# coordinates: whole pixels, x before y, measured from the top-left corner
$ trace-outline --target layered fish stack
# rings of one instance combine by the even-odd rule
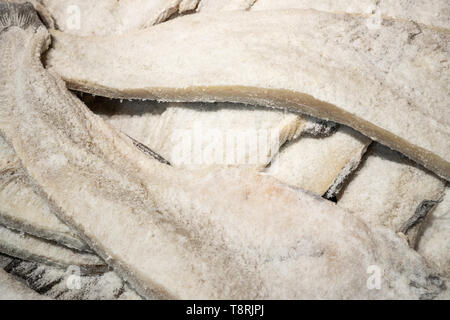
[[[450,299],[450,141],[450,3],[446,0],[421,1],[367,0],[320,1],[300,0],[166,0],[112,1],[17,0],[0,2],[0,249],[0,298],[33,299]]]

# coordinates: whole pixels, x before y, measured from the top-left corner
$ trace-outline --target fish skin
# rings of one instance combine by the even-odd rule
[[[49,300],[50,298],[40,295],[12,276],[0,268],[0,300]]]
[[[111,271],[97,274],[84,274],[80,271],[74,268],[63,269],[41,263],[24,261],[15,258],[4,270],[12,275],[25,281],[30,288],[39,293],[56,300],[100,300],[131,299],[140,300],[141,298],[129,288],[127,284]]]
[[[384,228],[369,228],[363,222],[325,200],[278,183],[275,179],[244,170],[186,171],[170,167],[149,158],[135,148],[131,141],[95,116],[69,91],[59,77],[43,68],[39,56],[48,44],[48,32],[44,27],[35,29],[9,28],[7,32],[0,33],[1,69],[1,79],[6,84],[0,94],[0,130],[10,142],[27,171],[55,207],[60,218],[83,235],[83,239],[143,296],[152,296],[157,291],[162,297],[183,298],[355,298],[407,298],[434,297],[444,290],[440,278],[433,275],[422,259],[391,231]],[[367,288],[367,267],[374,264],[384,270],[383,280],[386,285],[377,290]]]
[[[55,28],[55,24],[53,18],[50,13],[47,9],[42,3],[41,0],[1,0],[4,2],[14,3],[18,4],[22,4],[29,3],[34,6],[35,9],[38,13],[40,19],[44,24],[47,28]]]
[[[31,236],[14,231],[0,225],[0,252],[7,255],[29,261],[34,261],[63,268],[74,266],[79,266],[84,272],[93,273],[104,272],[108,268],[101,259],[95,255],[90,253],[84,253],[66,248],[50,242]]]
[[[226,12],[185,16],[131,35],[106,37],[76,37],[52,30],[53,44],[47,55],[46,64],[63,78],[70,88],[113,98],[144,98],[168,101],[238,102],[296,111],[349,126],[374,140],[400,152],[446,179],[450,179],[450,144],[448,94],[450,33],[421,26],[416,23],[384,19],[380,29],[369,29],[364,17],[345,14],[333,14],[314,11],[290,10],[288,11]],[[118,46],[132,49],[121,51]],[[171,40],[160,43],[160,38]]]
[[[449,239],[450,231],[450,186],[447,185],[443,197],[431,213],[424,225],[422,234],[417,243],[417,251],[428,261],[434,266],[434,268],[447,277],[450,278],[450,243]]]
[[[5,269],[5,267],[9,265],[13,260],[13,258],[6,255],[1,255],[0,253],[0,267],[1,269]]]

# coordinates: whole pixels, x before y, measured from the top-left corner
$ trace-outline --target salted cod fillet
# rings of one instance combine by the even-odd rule
[[[169,161],[171,165],[184,168],[201,168],[221,165],[230,166],[244,166],[258,170],[263,169],[278,152],[280,146],[286,142],[295,139],[304,132],[310,132],[314,130],[316,125],[321,125],[318,121],[305,116],[257,107],[223,103],[217,105],[200,103],[159,103],[147,101],[126,101],[110,100],[98,97],[94,99],[82,97],[84,102],[96,113],[102,116],[105,121],[126,134],[147,146]]]
[[[39,263],[33,262],[23,261],[19,259],[13,259],[4,269],[8,273],[25,281],[30,288],[39,293],[58,300],[100,300],[123,299],[142,299],[121,280],[114,272],[110,271],[98,274],[84,274],[78,269],[73,266],[71,268],[63,269]]]
[[[217,166],[240,166],[262,171],[271,160],[271,165],[266,172],[284,182],[321,195],[328,191],[334,194],[345,179],[357,165],[370,140],[348,128],[336,129],[336,124],[322,121],[309,117],[263,108],[224,103],[215,104],[195,103],[159,103],[151,101],[121,101],[82,95],[83,100],[92,111],[102,117],[104,121],[149,147],[169,161],[171,165],[182,168],[203,168]],[[288,141],[292,143],[279,153],[279,148]]]
[[[309,117],[263,108],[224,103],[215,104],[195,103],[159,103],[152,101],[121,101],[83,95],[82,99],[93,112],[101,116],[104,121],[149,147],[169,161],[171,165],[182,168],[203,168],[217,166],[232,166],[247,167],[256,170],[264,170],[269,161],[273,163],[266,172],[284,182],[322,195],[328,190],[334,194],[341,183],[357,165],[370,140],[355,132],[347,133],[348,128],[336,129],[336,124],[322,121]],[[279,154],[279,149],[287,141],[294,141],[290,145]],[[311,164],[315,166],[315,171],[310,169]]]
[[[78,0],[38,0],[45,7],[52,17],[58,30],[68,33],[82,36],[99,35],[120,34],[149,27],[156,24],[163,22],[173,14],[178,12],[181,0],[123,0],[119,1],[113,0],[98,0],[94,1]]]
[[[371,140],[355,131],[345,126],[340,126],[335,133],[328,137],[302,136],[298,139],[289,143],[282,148],[279,154],[265,171],[268,174],[273,176],[284,183],[325,196],[330,198],[337,194],[346,178],[356,169]]]
[[[40,295],[3,270],[0,268],[0,300],[45,300],[50,298]]]
[[[369,149],[361,166],[354,174],[338,198],[338,205],[361,218],[369,225],[382,225],[399,232],[403,226],[415,213],[417,207],[425,200],[439,201],[445,192],[445,182],[427,170],[410,161],[397,152],[391,150],[375,142]],[[410,244],[415,247],[415,240]]]
[[[445,290],[445,284],[425,265],[424,260],[391,231],[384,228],[369,228],[361,221],[328,201],[286,186],[269,177],[238,169],[190,171],[174,168],[150,159],[136,149],[129,139],[113,129],[92,113],[69,91],[59,77],[43,68],[39,57],[49,44],[49,33],[39,23],[31,7],[7,7],[0,5],[0,15],[19,15],[20,19],[8,19],[19,26],[10,26],[0,31],[1,80],[4,85],[0,95],[0,130],[11,144],[29,174],[56,209],[60,218],[80,233],[93,249],[142,295],[153,297],[156,291],[161,297],[184,298],[345,298],[432,297]],[[366,286],[368,265],[378,265],[384,272],[382,289],[370,290]]]
[[[83,251],[89,251],[87,245],[80,239],[64,224],[52,213],[51,209],[45,200],[35,192],[33,185],[23,168],[13,149],[9,146],[0,133],[0,224],[21,232],[24,232],[45,239],[54,241],[65,246]]]
[[[337,194],[347,176],[356,168],[370,141],[357,133],[348,134],[345,129],[339,129],[337,134],[330,139],[309,137],[297,139],[286,146],[265,171],[283,182],[321,195],[325,195],[330,198]],[[245,10],[267,10],[296,8],[307,9],[313,8],[313,4],[317,5],[321,1],[314,1],[312,5],[297,0],[291,1],[261,1],[247,0],[230,1],[202,0],[197,11]],[[315,170],[310,169],[311,165],[316,166]],[[366,4],[366,10],[371,8]]]
[[[258,0],[251,8],[251,10],[271,10],[294,9],[313,9],[332,13],[341,12],[363,15],[367,15],[369,19],[366,23],[374,28],[379,27],[383,17],[390,17],[403,20],[411,20],[423,24],[445,29],[450,29],[450,3],[446,0],[429,0],[425,1],[421,0],[342,0],[338,1],[332,0]]]
[[[7,255],[29,261],[34,261],[56,266],[62,268],[66,268],[70,266],[79,266],[84,272],[104,272],[107,268],[104,262],[94,254],[88,253],[84,253],[66,248],[50,242],[31,236],[14,231],[0,225],[0,252]]]
[[[405,154],[446,179],[450,179],[450,116],[448,88],[450,34],[419,26],[415,23],[384,19],[381,29],[367,29],[364,18],[345,14],[332,14],[313,11],[291,10],[290,11],[224,12],[217,14],[196,14],[182,17],[127,36],[95,37],[78,37],[52,30],[53,42],[46,59],[47,65],[64,79],[70,88],[113,98],[145,98],[170,101],[220,101],[239,102],[276,108],[285,108],[347,125],[369,137]]]
[[[423,233],[418,242],[417,247],[418,252],[434,265],[438,271],[448,277],[450,277],[450,187],[447,186],[442,202],[438,204],[435,210],[432,213],[425,225]]]

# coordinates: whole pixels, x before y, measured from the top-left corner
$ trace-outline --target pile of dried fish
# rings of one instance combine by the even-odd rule
[[[0,254],[0,298],[109,299],[450,299],[449,201],[450,157],[449,61],[450,51],[450,4],[446,0],[421,1],[311,1],[231,0],[111,1],[13,0],[0,3]]]

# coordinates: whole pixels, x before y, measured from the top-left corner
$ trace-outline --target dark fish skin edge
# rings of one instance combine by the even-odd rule
[[[35,30],[44,25],[40,19],[33,5],[29,2],[23,3],[18,3],[0,2],[0,33],[4,32],[10,27],[17,26],[23,29],[33,28]]]

